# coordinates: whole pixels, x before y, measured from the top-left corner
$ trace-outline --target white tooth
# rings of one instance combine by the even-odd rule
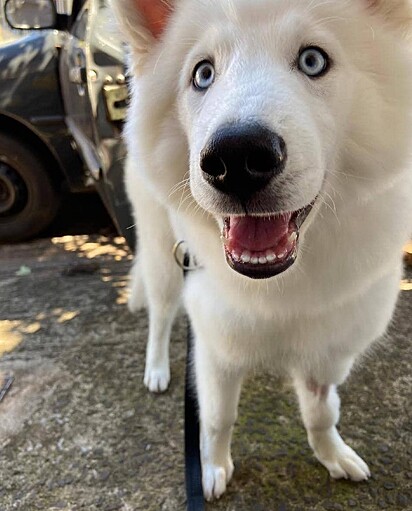
[[[277,258],[280,259],[284,259],[287,253],[287,251],[285,250],[281,252],[282,253],[277,254]]]
[[[262,256],[260,257],[259,258],[259,263],[262,264],[266,264],[267,262],[267,261],[266,257]]]
[[[251,259],[251,255],[250,252],[246,251],[244,251],[241,256],[241,261],[244,263],[249,263]]]
[[[232,252],[232,257],[234,261],[239,262],[240,260],[240,255],[236,252]]]
[[[294,231],[293,231],[288,238],[288,242],[295,242],[297,239],[297,233]]]
[[[259,262],[259,258],[257,257],[251,257],[250,262],[253,264],[258,264]]]
[[[268,262],[272,262],[276,260],[276,255],[271,251],[267,251],[266,254],[266,258]]]

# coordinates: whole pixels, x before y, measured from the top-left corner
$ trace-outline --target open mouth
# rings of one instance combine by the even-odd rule
[[[283,272],[295,262],[297,256],[299,237],[299,230],[313,207],[313,203],[295,212],[285,212],[264,216],[229,216],[224,219],[223,237],[227,262],[232,269],[241,274],[253,279],[265,279],[270,278]]]

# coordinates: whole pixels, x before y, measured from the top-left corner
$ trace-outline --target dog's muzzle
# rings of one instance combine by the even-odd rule
[[[297,257],[300,227],[312,208],[313,204],[296,211],[275,211],[262,214],[261,209],[256,212],[256,205],[251,209],[247,206],[251,199],[256,203],[260,191],[264,190],[272,180],[283,172],[287,158],[286,142],[281,137],[260,123],[236,124],[232,123],[221,127],[212,137],[200,156],[200,165],[205,181],[239,205],[245,214],[229,214],[223,217],[224,224],[222,236],[227,263],[235,271],[250,278],[257,279],[269,278],[283,272],[291,266]]]

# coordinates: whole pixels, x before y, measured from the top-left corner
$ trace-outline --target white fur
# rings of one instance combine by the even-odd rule
[[[151,321],[144,383],[153,391],[164,391],[170,379],[168,352],[170,329],[182,289],[195,335],[196,384],[199,393],[204,494],[208,499],[222,495],[233,473],[230,442],[243,376],[251,369],[268,367],[293,377],[309,442],[318,458],[335,478],[366,479],[370,472],[364,461],[345,444],[335,429],[339,416],[339,399],[335,389],[348,375],[355,359],[384,334],[394,309],[398,293],[402,247],[412,228],[412,174],[408,166],[411,131],[412,74],[405,35],[410,22],[408,1],[328,0],[177,0],[167,28],[158,41],[143,28],[133,0],[118,0],[114,3],[132,46],[133,94],[125,133],[129,151],[126,173],[127,190],[135,212],[139,238],[139,272],[132,273],[131,308],[139,302],[137,278],[143,277]],[[202,180],[198,156],[213,132],[226,121],[260,120],[284,137],[288,148],[288,161],[281,178],[260,196],[253,207],[267,211],[276,196],[276,208],[296,210],[321,195],[303,229],[297,262],[287,271],[271,280],[255,281],[237,274],[227,266],[220,236],[223,215],[240,207]],[[301,45],[316,44],[326,49],[333,59],[333,68],[323,78],[312,81],[292,66]],[[171,252],[174,239],[184,239],[203,268],[189,275],[184,286]],[[218,78],[205,95],[191,89],[190,76],[196,62],[213,55]]]

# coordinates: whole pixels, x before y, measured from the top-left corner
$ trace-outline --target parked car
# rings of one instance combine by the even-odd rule
[[[59,13],[53,0],[7,0],[5,4],[5,18],[11,27],[18,30],[30,30],[17,40],[0,46],[0,242],[23,240],[35,236],[53,220],[59,205],[61,191],[81,192],[95,186],[120,232],[133,244],[133,234],[131,216],[123,185],[123,165],[125,149],[120,137],[126,108],[128,94],[124,68],[125,53],[121,42],[113,28],[113,17],[108,0],[74,1],[74,12],[70,2],[58,1]]]

